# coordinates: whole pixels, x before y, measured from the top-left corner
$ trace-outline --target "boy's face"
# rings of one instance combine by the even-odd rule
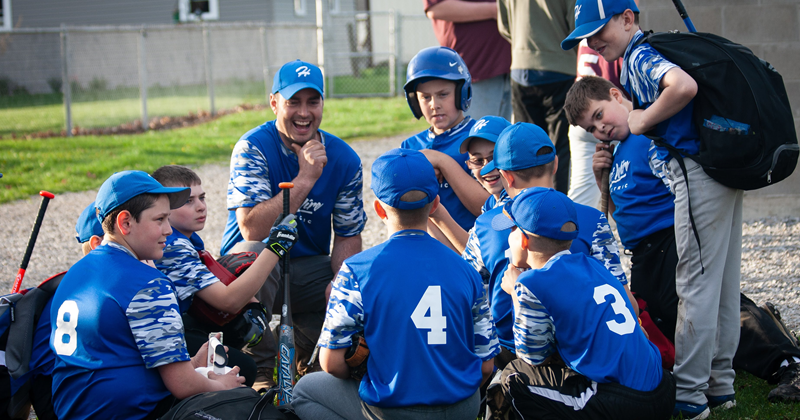
[[[152,207],[145,210],[141,213],[139,222],[131,217],[130,232],[124,237],[127,244],[140,260],[155,260],[160,259],[163,255],[166,239],[172,232],[169,221],[170,207],[170,203],[167,195],[160,195]]]
[[[190,197],[184,205],[177,209],[172,210],[169,216],[170,225],[185,236],[190,237],[192,233],[202,230],[206,221],[207,211],[207,207],[205,201],[206,194],[201,185],[193,185],[191,189]]]
[[[442,79],[435,79],[427,82],[418,84],[416,89],[416,93],[422,113],[427,121],[431,126],[435,134],[440,134],[451,128],[463,119],[463,113],[456,107],[455,100],[455,93],[456,83],[454,82]]]
[[[588,46],[599,53],[605,60],[611,63],[623,56],[630,40],[635,32],[634,27],[634,13],[629,9],[621,14],[616,16],[608,21],[604,27],[596,34],[587,39]]]
[[[485,190],[494,195],[499,194],[503,189],[500,172],[496,169],[485,176],[481,176],[480,172],[487,163],[493,160],[493,153],[495,144],[487,140],[480,138],[473,138],[469,143],[468,149],[470,161],[468,165],[473,175]],[[484,161],[482,165],[476,165],[472,161],[480,161]]]
[[[577,121],[579,126],[595,136],[598,140],[605,141],[610,141],[615,140],[624,141],[629,136],[630,132],[628,124],[628,116],[629,112],[623,103],[624,99],[616,89],[612,89],[612,100],[590,100],[587,110],[582,114],[581,119]]]
[[[276,126],[285,144],[297,143],[301,146],[310,140],[317,138],[318,130],[322,120],[324,102],[318,91],[308,88],[296,92],[289,100],[276,93],[270,96],[270,106],[276,117]]]

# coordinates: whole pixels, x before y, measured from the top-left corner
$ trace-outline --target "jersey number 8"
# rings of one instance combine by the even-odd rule
[[[57,354],[62,355],[69,356],[73,354],[77,348],[77,333],[76,329],[78,320],[79,309],[76,302],[72,300],[67,300],[61,306],[58,311],[56,323],[57,328],[53,340],[53,345]]]
[[[441,286],[428,286],[425,292],[413,312],[411,318],[417,329],[430,329],[427,335],[427,341],[428,345],[433,345],[446,344],[446,317],[442,315]],[[430,316],[426,315],[430,309]]]

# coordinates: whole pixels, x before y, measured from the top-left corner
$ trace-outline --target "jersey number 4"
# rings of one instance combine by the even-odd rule
[[[611,304],[612,309],[616,315],[623,315],[624,321],[621,323],[615,320],[606,321],[606,324],[611,331],[619,335],[624,335],[632,333],[635,330],[636,322],[630,311],[627,307],[623,298],[615,288],[608,284],[597,286],[594,290],[594,299],[598,305],[605,303],[607,296],[612,296],[614,300]]]
[[[57,354],[68,356],[73,354],[77,348],[77,333],[76,329],[78,320],[79,309],[76,302],[72,300],[67,300],[61,306],[58,311],[56,323],[57,327],[53,341],[53,344]]]
[[[428,286],[425,292],[413,312],[411,318],[417,329],[429,329],[427,336],[427,341],[428,345],[435,345],[446,344],[446,317],[442,315],[441,286]]]

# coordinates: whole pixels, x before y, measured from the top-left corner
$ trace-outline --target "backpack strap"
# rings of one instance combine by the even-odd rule
[[[10,324],[8,340],[6,347],[6,365],[12,378],[18,379],[28,372],[33,345],[34,332],[44,307],[52,296],[66,272],[62,272],[46,280],[38,287],[30,290],[17,302],[15,310],[15,317]]]

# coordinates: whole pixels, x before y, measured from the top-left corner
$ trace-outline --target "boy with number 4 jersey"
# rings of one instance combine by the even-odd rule
[[[480,277],[467,263],[425,232],[428,216],[439,205],[438,186],[432,165],[417,151],[394,149],[379,157],[372,166],[372,188],[376,196],[375,211],[387,226],[390,238],[385,242],[346,260],[335,281],[319,343],[321,364],[325,372],[313,373],[301,378],[294,390],[293,406],[300,417],[306,419],[442,419],[476,419],[479,405],[479,387],[493,370],[493,358],[500,350]],[[366,373],[360,382],[351,381],[345,355],[356,332],[362,334],[370,349]]]

